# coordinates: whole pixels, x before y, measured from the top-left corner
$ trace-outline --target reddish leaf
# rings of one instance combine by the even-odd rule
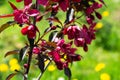
[[[7,57],[8,55],[17,54],[19,53],[19,50],[12,50],[14,51],[10,51],[6,53],[4,57]]]
[[[52,18],[48,18],[47,20],[48,20],[60,23],[62,26],[62,22],[56,17]]]
[[[30,9],[32,10],[28,10],[28,15],[31,16],[35,16],[39,15],[39,11],[35,9]]]
[[[9,75],[6,79],[7,80],[11,80],[11,78],[12,78],[18,73],[13,73]]]
[[[19,55],[20,61],[23,60],[28,50],[28,46],[24,46],[26,47],[23,47],[20,51]]]
[[[14,10],[18,9],[17,8],[13,3],[9,2],[10,5],[13,9]]]
[[[51,32],[51,34],[49,36],[49,41],[54,41],[58,33],[57,31],[55,31]]]
[[[14,21],[10,21],[4,24],[0,27],[0,33],[4,30],[12,25],[16,24],[16,22]]]
[[[57,47],[56,43],[54,42],[46,42],[46,44],[51,46],[55,48]]]
[[[69,80],[71,79],[72,73],[71,75],[71,70],[69,68],[65,68],[64,71],[65,75],[68,76]]]
[[[44,72],[45,63],[44,62],[44,57],[42,55],[38,54],[38,66],[42,73]]]

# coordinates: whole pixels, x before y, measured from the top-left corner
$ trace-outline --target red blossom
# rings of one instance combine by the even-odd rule
[[[30,38],[35,38],[37,29],[36,28],[35,26],[31,25],[29,26],[27,26],[21,30],[21,32],[23,35],[27,35],[29,39]]]
[[[24,6],[26,7],[22,10],[17,10],[19,9],[14,10],[14,14],[13,12],[14,16],[14,20],[18,22],[19,24],[28,23],[29,23],[29,17],[31,16],[35,16],[39,15],[39,11],[35,9],[30,9],[31,5],[27,5],[29,6]]]
[[[74,39],[77,32],[78,33],[80,30],[79,26],[69,26],[68,28],[64,29],[64,34],[67,34],[68,35],[68,39]]]
[[[40,48],[38,47],[34,47],[33,50],[34,55],[35,54],[39,54],[40,52]]]

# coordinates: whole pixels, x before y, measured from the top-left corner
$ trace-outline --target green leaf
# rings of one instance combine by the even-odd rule
[[[8,22],[4,24],[1,26],[0,27],[0,33],[6,29],[7,28],[11,26],[12,25],[16,24],[16,22],[14,21],[8,21]]]
[[[9,75],[6,79],[7,80],[11,80],[11,78],[12,78],[18,73],[13,73]]]
[[[64,72],[67,77],[68,75],[69,80],[71,80],[71,70],[68,68],[64,68]]]
[[[10,51],[6,53],[4,57],[7,57],[8,55],[17,54],[19,53],[19,50],[12,50],[14,51]]]
[[[26,46],[24,47],[20,50],[19,56],[21,62],[23,60],[25,56],[28,51],[28,46]]]

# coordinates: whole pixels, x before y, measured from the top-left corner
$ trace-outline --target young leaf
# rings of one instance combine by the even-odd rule
[[[8,21],[7,23],[3,24],[0,28],[0,33],[4,30],[12,25],[16,24],[16,22],[14,21]]]
[[[24,46],[26,47],[23,47],[20,51],[19,55],[20,61],[23,60],[28,50],[27,51],[28,47],[29,46]]]
[[[18,73],[13,73],[9,75],[6,79],[7,80],[11,80],[11,78],[12,78]]]
[[[12,50],[14,51],[10,51],[6,53],[4,57],[7,57],[8,55],[17,54],[19,53],[19,50]]]
[[[55,37],[56,38],[58,31],[54,31],[50,33],[52,34],[49,35],[49,41],[54,41]]]
[[[42,73],[44,72],[44,65],[45,67],[44,59],[42,55],[38,54],[38,66]]]
[[[16,10],[17,8],[14,4],[9,1],[10,6],[14,9],[12,10]]]
[[[46,42],[46,44],[51,46],[55,48],[57,47],[56,43],[54,42]]]
[[[52,18],[48,18],[47,20],[56,22],[62,25],[62,22],[56,17]]]
[[[71,79],[71,70],[68,68],[64,68],[64,72],[67,77],[68,75],[69,80]]]
[[[45,29],[44,33],[45,33],[51,30],[51,27],[49,27]]]

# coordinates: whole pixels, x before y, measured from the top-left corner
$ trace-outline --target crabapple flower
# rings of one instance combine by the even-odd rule
[[[34,55],[35,54],[39,54],[40,52],[40,48],[38,47],[34,47],[33,50]]]
[[[22,28],[21,32],[23,35],[27,35],[29,39],[30,38],[35,38],[37,29],[36,28],[35,26],[31,25],[29,26],[25,26],[27,27]]]
[[[51,55],[58,69],[61,70],[68,67],[68,64],[74,61],[78,61],[81,60],[81,56],[77,54],[75,54],[75,52],[77,49],[76,48],[72,48],[71,45],[73,44],[69,43],[67,45],[63,39],[59,39],[61,40],[58,40],[56,49],[51,51],[52,52],[47,53],[50,55]],[[63,59],[64,59],[64,61],[60,60]],[[66,55],[66,59],[65,57]]]
[[[74,39],[74,44],[78,47],[83,47],[83,48],[86,52],[88,48],[87,49],[87,44],[90,44],[93,39],[95,39],[95,30],[93,28],[95,27],[96,23],[92,23],[90,27],[89,28],[85,25],[84,24],[82,28],[79,28],[79,26],[74,25],[76,26],[71,26],[65,29],[64,29],[63,33],[67,35],[69,37],[67,38],[71,40],[72,39]]]
[[[13,14],[14,18],[15,21],[20,24],[29,23],[29,21],[30,17],[34,17],[39,15],[40,12],[36,9],[31,9],[32,4],[25,5],[24,9],[17,9],[17,8],[13,3],[9,2],[9,3],[13,9],[14,10]],[[32,0],[30,0],[30,1],[31,1]],[[27,4],[27,3],[26,2],[26,4]]]
[[[29,6],[24,6],[26,7],[22,10],[17,10],[19,9],[14,10],[13,16],[14,14],[14,20],[18,22],[19,24],[28,23],[29,22],[29,18],[32,17],[39,15],[39,11],[35,9],[30,9],[31,5],[27,5]]]
[[[68,35],[68,39],[74,39],[77,32],[78,33],[80,30],[79,26],[73,25],[75,26],[69,26],[68,28],[64,29],[64,34],[67,34]]]

